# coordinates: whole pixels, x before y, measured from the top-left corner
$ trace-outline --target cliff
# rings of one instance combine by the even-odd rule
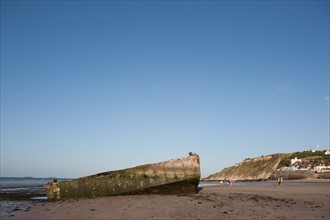
[[[237,181],[237,180],[244,181],[248,181],[265,180],[269,179],[276,169],[277,169],[281,162],[283,160],[291,154],[274,154],[270,155],[253,158],[251,159],[249,158],[233,166],[224,169],[219,172],[209,176],[203,180],[208,181],[222,180],[226,178]]]

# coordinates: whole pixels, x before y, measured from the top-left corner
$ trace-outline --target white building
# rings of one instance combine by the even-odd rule
[[[320,171],[330,169],[330,166],[328,165],[323,164],[316,166],[314,169],[314,170],[319,172]]]
[[[291,165],[295,164],[296,162],[300,162],[301,164],[302,160],[297,158],[296,156],[294,159],[291,159]]]
[[[327,150],[325,153],[325,155],[330,155],[330,150]]]

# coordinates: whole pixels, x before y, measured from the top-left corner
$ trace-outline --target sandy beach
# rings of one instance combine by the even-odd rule
[[[2,216],[1,219],[97,219],[330,219],[330,184],[316,184],[311,183],[299,185],[285,185],[280,187],[274,186],[249,186],[217,187],[207,187],[201,188],[197,194],[187,195],[148,195],[118,196],[88,199],[70,200],[65,200],[54,202],[47,201],[41,202],[36,202],[35,206],[29,210],[24,212],[16,212],[8,216]]]

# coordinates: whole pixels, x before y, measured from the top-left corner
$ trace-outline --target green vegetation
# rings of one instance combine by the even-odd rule
[[[293,153],[291,157],[292,159],[296,157],[299,158],[305,158],[313,156],[319,156],[323,158],[327,158],[325,157],[330,155],[325,155],[325,151],[314,151],[316,152],[308,151],[304,151],[302,152],[297,152]],[[330,159],[329,156],[328,159]]]
[[[302,152],[295,152],[288,156],[283,160],[281,162],[279,166],[280,167],[286,167],[290,165],[291,163],[291,159],[293,159],[296,157],[299,159],[303,159],[301,160],[312,164],[313,165],[317,165],[317,164],[330,162],[330,155],[325,155],[325,151],[314,151],[316,152],[308,151],[304,151]]]

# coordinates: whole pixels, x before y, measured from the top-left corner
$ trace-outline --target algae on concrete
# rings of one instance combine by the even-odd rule
[[[45,186],[48,198],[55,199],[68,198],[94,197],[133,194],[141,194],[150,193],[167,194],[188,193],[196,193],[200,178],[200,167],[199,156],[195,154],[188,157],[171,160],[159,163],[144,165],[117,171],[111,171],[62,182],[50,183]]]

